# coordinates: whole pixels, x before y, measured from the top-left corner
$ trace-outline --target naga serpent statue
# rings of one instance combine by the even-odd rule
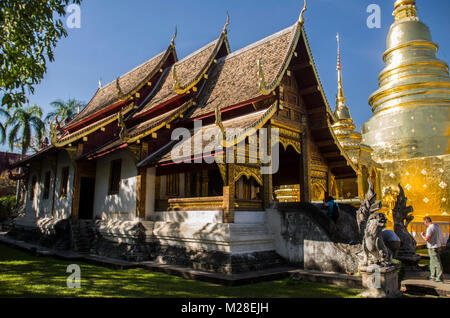
[[[374,260],[374,263],[386,266],[392,264],[392,254],[386,246],[382,237],[382,230],[385,228],[387,220],[386,216],[382,213],[377,212],[381,207],[381,201],[376,201],[376,195],[373,184],[370,179],[368,179],[369,187],[367,194],[366,192],[365,198],[357,212],[357,221],[359,230],[362,237],[363,256],[363,260],[361,265],[365,266],[369,265],[371,255]]]

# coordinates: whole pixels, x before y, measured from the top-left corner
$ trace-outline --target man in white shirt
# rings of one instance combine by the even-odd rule
[[[421,234],[423,239],[427,242],[427,246],[430,258],[430,280],[434,280],[438,282],[443,282],[443,269],[440,257],[440,252],[442,237],[441,230],[439,226],[432,223],[431,217],[424,217],[423,221],[427,229],[426,233],[422,232]]]

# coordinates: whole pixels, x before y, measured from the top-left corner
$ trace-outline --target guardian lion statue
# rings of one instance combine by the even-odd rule
[[[362,265],[365,266],[369,265],[369,260],[371,254],[377,263],[386,266],[392,264],[392,254],[386,246],[383,240],[382,231],[385,227],[387,222],[386,216],[382,213],[374,213],[369,216],[367,221],[364,233],[363,244],[363,254],[364,256]]]

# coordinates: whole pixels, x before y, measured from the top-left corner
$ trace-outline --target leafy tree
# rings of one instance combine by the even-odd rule
[[[79,110],[85,106],[83,103],[75,99],[69,99],[68,101],[56,100],[50,104],[55,110],[49,113],[48,113],[45,119],[48,122],[53,122],[58,116],[58,120],[62,121],[69,120],[75,116]]]
[[[68,36],[61,18],[65,15],[65,6],[72,3],[79,4],[83,0],[0,0],[0,82],[1,106],[14,107],[20,107],[28,101],[26,94],[34,92],[34,86],[40,83],[46,71],[46,63],[54,61],[54,49],[59,39]]]
[[[34,139],[41,140],[41,139],[45,132],[45,125],[41,118],[42,116],[42,109],[36,105],[23,108],[14,108],[11,117],[8,119],[7,124],[9,131],[8,142],[12,152],[19,141],[21,148],[22,160],[30,148]]]

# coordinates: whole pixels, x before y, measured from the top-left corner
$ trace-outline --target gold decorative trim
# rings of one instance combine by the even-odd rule
[[[219,143],[225,148],[231,147],[237,144],[246,138],[256,133],[258,129],[262,128],[271,118],[276,112],[279,104],[276,102],[272,104],[272,105],[261,118],[246,129],[237,136],[231,136],[231,138],[227,135],[225,140],[222,140],[220,135],[219,138]]]
[[[437,100],[415,101],[397,104],[393,106],[387,107],[374,112],[374,115],[378,114],[385,111],[400,110],[408,109],[418,107],[427,107],[431,106],[436,107],[450,107],[450,100],[443,100],[437,99]],[[442,104],[445,103],[447,104]],[[428,104],[430,105],[425,105]]]
[[[58,148],[63,147],[82,138],[87,136],[96,131],[102,128],[118,119],[118,114],[113,114],[109,116],[82,129],[66,137],[63,137],[61,140],[57,141],[53,135],[52,138],[52,145]],[[134,109],[134,103],[131,103],[129,106],[121,110],[122,116]]]
[[[235,164],[234,168],[235,174],[233,180],[233,182],[237,182],[242,176],[246,176],[249,180],[251,178],[249,177],[254,177],[258,184],[262,186],[263,185],[263,181],[260,167],[258,166],[253,166],[245,165]]]
[[[384,97],[390,96],[390,95],[407,91],[414,89],[431,88],[450,88],[450,83],[438,82],[426,82],[424,83],[420,83],[406,84],[401,86],[383,90],[373,95],[369,98],[369,102],[371,105],[373,104]]]
[[[183,107],[170,116],[167,120],[163,121],[158,125],[142,133],[132,137],[126,139],[125,142],[130,143],[136,142],[136,141],[148,136],[148,135],[152,135],[157,131],[169,124],[176,119],[180,117],[180,114],[182,114],[186,111],[192,106],[194,105],[194,101],[192,100],[189,102]]]
[[[301,148],[301,142],[297,140],[294,140],[290,138],[283,136],[279,136],[279,140],[285,151],[286,151],[288,146],[292,146],[297,153],[300,154],[302,153]]]

